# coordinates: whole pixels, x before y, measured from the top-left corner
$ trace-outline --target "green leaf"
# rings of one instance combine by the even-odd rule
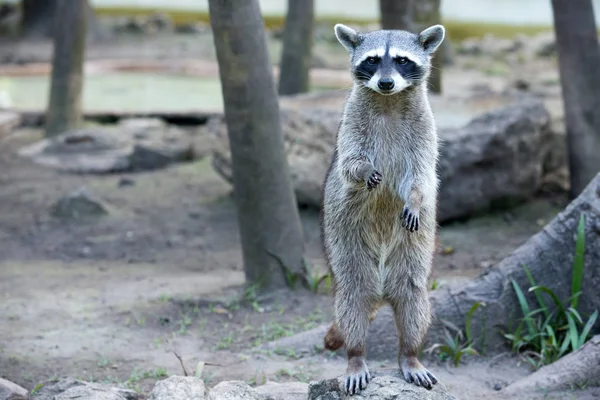
[[[584,327],[581,333],[580,338],[580,345],[584,345],[582,344],[585,343],[586,339],[595,323],[598,318],[598,310],[596,310],[590,317],[590,318]]]
[[[472,317],[474,313],[482,304],[481,302],[477,302],[472,305],[472,306],[469,311],[466,318],[465,325],[465,333],[467,341],[470,344],[472,340],[471,323]]]
[[[559,310],[561,313],[564,312],[564,308],[563,304],[555,293],[550,288],[543,286],[534,286],[529,289],[529,292],[535,292],[536,296],[538,296],[538,292],[543,292],[547,294],[553,301],[555,305]],[[545,312],[547,319],[549,316],[548,310],[546,307],[546,312]],[[545,303],[544,306],[542,307],[545,307]]]
[[[572,351],[578,350],[579,346],[579,337],[576,325],[572,315],[568,312],[567,317],[569,329],[569,336],[571,343],[571,347]]]
[[[572,287],[571,293],[573,295],[580,292],[583,278],[584,260],[585,236],[585,221],[584,214],[581,214],[577,230],[576,248],[573,266]],[[571,301],[571,307],[576,309],[578,305],[578,296]]]
[[[525,272],[532,287],[529,290],[529,292],[534,291],[536,297],[539,305],[540,307],[543,311],[547,319],[549,311],[547,307],[543,298],[539,292],[534,290],[533,288],[537,286],[535,281],[531,273],[527,267],[523,266]]]
[[[517,282],[513,279],[511,279],[512,284],[518,299],[521,308],[524,316],[524,320],[530,335],[534,335],[535,331],[530,315],[530,311],[529,306],[525,297],[522,291]]]

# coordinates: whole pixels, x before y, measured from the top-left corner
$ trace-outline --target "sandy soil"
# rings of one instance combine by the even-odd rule
[[[207,158],[153,172],[132,175],[84,176],[65,174],[35,166],[14,155],[17,148],[40,138],[40,130],[26,127],[0,142],[0,360],[0,376],[31,389],[48,378],[68,375],[84,379],[121,384],[146,392],[156,379],[183,372],[174,351],[181,355],[188,369],[193,371],[199,360],[217,365],[206,365],[203,376],[209,384],[225,379],[242,379],[256,385],[266,380],[307,380],[336,376],[344,370],[344,359],[317,350],[311,355],[296,354],[290,349],[277,353],[249,354],[248,348],[316,326],[330,319],[331,301],[325,290],[316,294],[304,289],[258,297],[250,290],[245,290],[234,204],[230,186],[213,171]],[[563,195],[540,197],[515,209],[441,227],[433,279],[441,285],[452,284],[473,277],[523,243],[566,204]],[[502,387],[528,372],[513,356],[505,355],[493,359],[473,358],[457,369],[428,361],[451,391],[461,399],[500,398],[494,386]],[[94,222],[71,222],[52,218],[48,210],[56,200],[85,185],[112,207],[112,215]],[[318,268],[324,268],[315,210],[301,210],[308,258]],[[487,76],[491,85],[509,85],[516,76],[533,76],[532,67],[517,74]],[[444,78],[451,83],[454,75],[463,85],[469,69],[453,67]],[[561,394],[558,398],[592,398],[594,391]],[[139,45],[122,46],[111,55],[132,54]],[[33,55],[35,47],[21,44],[18,51]],[[89,52],[106,56],[109,49],[96,47]],[[476,68],[471,76],[482,80],[488,75]],[[390,368],[394,362],[374,362],[375,367]],[[546,74],[556,75],[546,62]],[[170,56],[163,47],[163,57]],[[43,53],[36,60],[43,61]]]

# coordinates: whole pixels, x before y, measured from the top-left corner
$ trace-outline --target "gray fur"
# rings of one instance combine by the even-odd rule
[[[423,77],[391,95],[383,95],[363,81],[356,79],[345,106],[337,137],[333,159],[324,184],[322,226],[325,251],[334,282],[334,308],[335,322],[326,338],[326,347],[334,349],[345,342],[348,352],[347,391],[353,394],[365,386],[370,376],[364,360],[367,329],[378,308],[388,302],[395,312],[400,340],[399,363],[406,379],[429,388],[437,381],[416,359],[417,351],[430,323],[430,308],[428,296],[428,282],[435,244],[438,180],[436,169],[438,154],[438,140],[434,118],[429,102],[426,81],[429,74],[431,54],[443,39],[443,27],[431,27],[419,35],[403,31],[376,31],[363,34],[337,24],[335,30],[339,40],[350,52],[351,68],[367,53],[382,47],[400,49],[413,55],[426,71]],[[411,231],[406,228],[415,227],[418,221],[418,230]],[[382,178],[377,185],[377,172]]]

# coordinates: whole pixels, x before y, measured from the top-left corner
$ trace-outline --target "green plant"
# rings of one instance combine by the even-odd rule
[[[459,365],[460,361],[464,355],[477,355],[479,354],[474,347],[475,343],[472,333],[472,318],[475,311],[485,303],[475,302],[469,310],[466,317],[464,332],[455,325],[448,321],[444,321],[445,343],[438,343],[425,350],[429,353],[435,352],[441,361],[451,360],[455,367]],[[455,332],[454,336],[449,332],[449,328]]]
[[[536,308],[532,310],[519,284],[513,279],[511,283],[516,294],[523,317],[512,333],[503,335],[511,343],[513,351],[520,353],[531,364],[534,369],[553,362],[565,355],[580,348],[588,339],[591,330],[598,318],[598,310],[594,311],[586,323],[577,310],[583,277],[584,263],[585,233],[585,220],[582,214],[578,225],[575,254],[573,266],[571,289],[571,296],[565,300],[561,301],[553,290],[544,286],[537,285],[527,266],[523,266],[525,273],[530,284],[529,293],[533,292],[537,303]],[[550,299],[554,307],[550,309],[546,303],[545,296]]]

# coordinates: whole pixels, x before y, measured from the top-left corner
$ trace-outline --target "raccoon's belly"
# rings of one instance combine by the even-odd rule
[[[382,245],[386,246],[394,243],[398,238],[401,233],[401,213],[404,205],[399,197],[386,187],[381,187],[374,190],[379,191],[370,194],[365,212],[365,217],[366,223],[364,227],[367,241],[370,247],[376,247],[372,250],[378,251]]]

